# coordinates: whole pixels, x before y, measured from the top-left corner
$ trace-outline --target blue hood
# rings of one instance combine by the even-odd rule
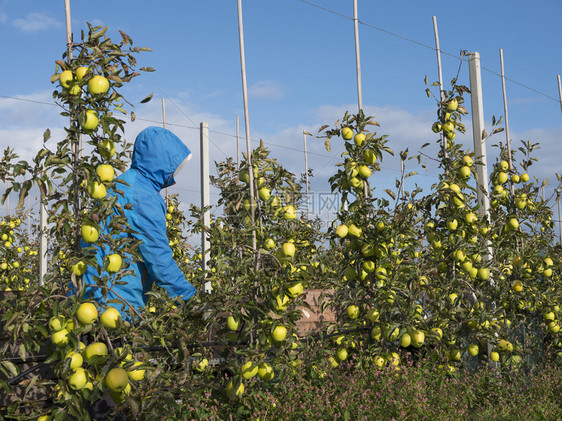
[[[170,131],[161,127],[151,126],[141,131],[138,135],[135,141],[131,167],[139,171],[145,177],[151,181],[158,191],[164,188],[175,184],[174,176],[191,157],[191,152],[187,146],[174,134]]]

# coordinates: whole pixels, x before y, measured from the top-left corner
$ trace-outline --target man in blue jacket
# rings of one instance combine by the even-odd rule
[[[171,298],[180,298],[186,301],[194,295],[196,290],[187,280],[173,258],[173,254],[167,236],[165,203],[160,194],[161,189],[175,184],[174,177],[191,157],[191,152],[178,137],[168,130],[158,127],[148,127],[139,133],[135,141],[131,166],[119,179],[125,182],[116,184],[116,189],[123,191],[123,196],[114,192],[110,193],[117,196],[117,201],[121,206],[131,228],[137,234],[128,234],[141,241],[138,251],[144,261],[137,261],[128,256],[124,256],[124,266],[128,263],[128,269],[134,272],[119,279],[124,285],[114,284],[110,281],[107,299],[103,297],[101,289],[87,286],[96,284],[95,277],[99,276],[94,267],[90,266],[82,278],[86,289],[86,297],[90,296],[103,305],[110,300],[124,300],[125,304],[108,303],[120,311],[124,318],[130,319],[129,305],[138,310],[147,304],[147,293],[155,283],[166,290]],[[102,267],[105,256],[114,252],[105,247],[98,247],[95,254],[98,262]]]

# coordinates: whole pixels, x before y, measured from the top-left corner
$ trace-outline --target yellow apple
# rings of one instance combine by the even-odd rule
[[[517,292],[521,292],[523,289],[523,284],[521,280],[515,280],[512,285],[512,291]]]
[[[84,368],[78,367],[69,378],[69,386],[74,390],[81,390],[86,384],[88,380],[86,371]]]
[[[207,358],[202,358],[200,361],[194,362],[193,368],[197,371],[199,372],[203,372],[208,366],[209,362]]]
[[[365,151],[364,156],[365,162],[369,164],[373,164],[375,163],[377,159],[376,154],[371,150],[369,149]]]
[[[228,316],[227,321],[227,328],[231,331],[237,331],[239,327],[239,321],[233,316]]]
[[[81,230],[81,234],[84,241],[88,243],[92,243],[96,242],[99,238],[99,232],[95,225],[87,223],[86,223],[82,225]]]
[[[372,329],[370,335],[373,340],[379,341],[382,337],[382,330],[380,326],[380,325],[376,324]]]
[[[106,387],[110,390],[114,392],[120,392],[125,389],[129,382],[129,377],[127,372],[125,369],[118,367],[111,369],[106,375],[104,380]]]
[[[277,325],[273,330],[271,335],[273,339],[277,342],[281,342],[281,341],[285,340],[287,334],[287,330],[284,326],[280,325]]]
[[[82,303],[79,307],[76,313],[76,317],[79,322],[84,325],[92,324],[93,322],[97,320],[98,314],[97,307],[92,303]]]
[[[99,143],[97,148],[100,155],[106,159],[111,159],[114,155],[116,151],[116,150],[114,142],[108,139],[105,139]]]
[[[96,169],[96,173],[101,181],[104,182],[109,182],[113,181],[115,173],[114,169],[111,165],[107,164],[100,164],[102,165],[98,165]]]
[[[353,131],[352,129],[348,127],[344,127],[341,132],[342,138],[345,140],[350,140],[353,136]]]
[[[244,384],[242,383],[235,389],[232,379],[227,385],[226,388],[226,394],[228,398],[232,400],[236,398],[236,397],[240,397],[244,392]]]
[[[305,291],[301,282],[297,282],[289,287],[287,290],[288,293],[290,297],[294,298],[300,295]]]
[[[258,376],[263,380],[269,381],[269,380],[273,379],[274,375],[274,371],[272,366],[268,363],[264,362],[260,366],[258,370]]]
[[[82,66],[78,68],[75,70],[76,78],[78,81],[81,81],[88,72],[90,68]]]
[[[412,344],[413,345],[417,348],[421,347],[424,343],[425,339],[425,335],[423,331],[418,330],[414,330],[410,335]]]
[[[252,378],[258,374],[259,366],[252,361],[248,361],[242,365],[241,368],[242,377],[247,380]]]
[[[458,107],[458,103],[457,99],[453,98],[446,102],[446,106],[449,111],[456,111]]]
[[[365,138],[366,138],[364,133],[357,133],[354,137],[354,142],[356,146],[361,146],[365,140]]]
[[[469,344],[467,348],[468,353],[472,356],[474,356],[478,355],[479,351],[479,348],[477,344]]]
[[[83,362],[83,357],[81,353],[79,352],[70,351],[65,355],[65,359],[70,359],[70,369],[74,370],[82,366]]]
[[[77,276],[83,276],[87,269],[87,265],[82,261],[80,261],[75,264],[71,266],[72,273]]]
[[[101,342],[96,342],[87,346],[84,352],[84,356],[86,360],[90,364],[94,362],[94,358],[99,357],[101,361],[106,361],[108,354],[108,349],[105,343]]]
[[[366,179],[370,177],[372,173],[370,169],[365,165],[361,165],[358,169],[358,173],[360,177]]]
[[[279,296],[278,294],[275,298],[274,308],[278,311],[285,311],[287,308],[289,302],[289,298],[287,295],[283,295],[283,297]]]
[[[109,89],[109,80],[103,76],[99,75],[94,75],[88,82],[88,89],[89,93],[94,95],[106,93]]]
[[[347,225],[343,224],[341,224],[336,228],[335,233],[339,238],[344,238],[346,237],[348,233],[348,229]]]
[[[108,262],[107,271],[110,273],[115,273],[119,271],[122,265],[122,258],[119,254],[115,253],[107,256]]]
[[[380,313],[379,312],[377,309],[372,308],[367,311],[366,316],[367,320],[368,320],[373,323],[379,320]]]
[[[283,256],[288,257],[293,257],[296,251],[296,248],[294,244],[290,242],[287,242],[283,244],[282,248],[282,252]]]
[[[347,314],[350,319],[353,320],[357,319],[359,316],[359,308],[358,306],[353,304],[353,305],[348,306],[347,310]]]
[[[402,347],[407,348],[411,343],[411,338],[409,334],[408,333],[404,333],[400,338],[399,341],[399,345]]]
[[[462,166],[459,170],[459,177],[462,179],[467,179],[469,178],[471,174],[471,170],[470,167],[466,166]]]
[[[55,332],[51,335],[51,341],[58,347],[63,347],[67,345],[69,340],[68,336],[67,336],[69,332],[64,328],[60,330]]]
[[[348,226],[348,234],[354,237],[359,238],[361,237],[362,233],[362,232],[361,228],[358,228],[355,224],[351,224],[349,225]]]
[[[263,187],[259,189],[258,194],[260,198],[264,201],[266,201],[270,198],[271,194],[270,189],[267,188],[267,187]]]
[[[107,192],[106,188],[104,184],[96,181],[93,181],[95,182],[89,184],[87,189],[89,194],[92,198],[100,200],[106,197],[107,193]]]
[[[85,121],[82,127],[85,131],[89,132],[95,130],[99,123],[99,119],[96,112],[93,110],[87,110],[85,116]]]
[[[341,362],[345,361],[348,357],[348,351],[344,348],[339,348],[337,352],[336,353],[336,357],[339,362]]]
[[[144,379],[145,375],[145,369],[136,368],[134,369],[129,371],[128,373],[129,379],[136,381],[140,381]],[[143,365],[143,363],[139,361],[138,361],[134,363],[133,362],[133,367],[138,367]],[[204,360],[207,361],[207,365],[209,363],[208,362],[205,358]]]
[[[57,332],[65,328],[66,319],[64,316],[60,315],[58,317],[52,316],[54,317],[51,317],[48,324],[50,329],[54,332]]]
[[[109,329],[114,329],[118,327],[121,321],[121,316],[119,311],[113,307],[109,307],[100,315],[100,323],[105,327]]]
[[[74,76],[70,70],[64,70],[59,76],[59,82],[61,86],[65,89],[68,89],[72,87],[74,83]]]
[[[296,219],[297,216],[295,208],[291,205],[288,205],[283,208],[283,217],[288,220],[292,220]]]

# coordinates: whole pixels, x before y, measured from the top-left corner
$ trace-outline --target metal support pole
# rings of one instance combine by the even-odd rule
[[[363,109],[362,100],[362,89],[361,76],[360,53],[359,42],[358,23],[358,19],[357,0],[353,0],[354,14],[354,27],[355,43],[356,65],[357,90],[358,92],[358,106],[360,112]]]
[[[240,154],[239,135],[239,116],[237,116],[236,119],[236,146],[237,154],[236,152],[237,160],[237,168],[239,171],[240,167]]]
[[[440,46],[436,16],[432,16],[433,21],[434,35],[435,40],[437,61],[440,98],[441,102],[443,102],[445,98],[444,97],[443,81],[442,70],[441,56],[440,51]],[[442,131],[441,133],[443,156],[447,157],[446,139]]]
[[[481,72],[480,57],[478,52],[469,53],[469,66],[470,82],[473,134],[473,139],[476,158],[479,162],[476,166],[477,174],[477,196],[480,207],[480,213],[487,218],[489,218],[488,175],[487,170],[486,145],[483,138],[484,124],[483,102],[482,95]],[[489,241],[486,242],[488,253],[482,257],[487,261],[491,260],[493,256],[493,250]],[[493,349],[492,345],[488,343],[486,349],[488,358]],[[490,362],[490,368],[496,368],[500,365],[495,362]],[[490,307],[495,309],[495,302],[489,303]],[[490,277],[490,284],[494,286],[494,280]]]
[[[27,229],[28,241],[31,241],[31,210],[30,199],[30,195],[28,195],[28,204],[27,209],[28,207],[27,222]]]
[[[511,140],[509,134],[508,109],[507,104],[504,67],[503,52],[502,48],[499,50],[500,56],[501,74],[502,88],[504,108],[504,115],[505,131],[507,147],[509,168],[512,172],[513,168],[511,149]],[[512,196],[514,193],[514,189],[513,184],[510,180],[510,189]]]
[[[244,112],[245,122],[246,140],[249,182],[250,208],[251,222],[252,226],[255,226],[255,203],[254,180],[254,175],[252,157],[252,153],[250,141],[250,129],[248,107],[247,87],[245,61],[244,36],[243,30],[242,7],[242,0],[238,0],[238,13],[239,35],[241,70],[243,94]],[[254,252],[257,250],[256,230],[252,230],[252,248]],[[257,254],[256,256],[256,265],[257,263]]]
[[[44,285],[44,277],[47,271],[47,239],[46,235],[47,219],[47,212],[45,204],[43,203],[44,197],[41,193],[40,210],[40,227],[39,254],[39,283],[41,286]]]
[[[10,211],[10,206],[9,195],[7,195],[6,200],[6,216],[9,217]],[[7,188],[10,188],[10,183],[11,182],[7,181]]]
[[[305,173],[306,191],[306,195],[307,211],[306,216],[308,220],[309,218],[309,211],[310,213],[309,204],[309,186],[308,167],[307,146],[306,132],[304,130],[303,132],[304,149],[305,165]]]
[[[560,203],[560,199],[559,197],[557,201],[558,208],[558,212],[559,234],[559,243],[562,244],[562,215]],[[562,89],[561,76],[557,74],[557,78],[559,97],[561,110],[562,112]]]
[[[201,208],[202,210],[210,205],[210,196],[209,187],[210,183],[209,170],[209,131],[207,122],[200,122],[200,152],[201,182]],[[210,246],[209,242],[208,233],[203,229],[201,238],[202,270],[204,274],[208,268]],[[204,210],[202,216],[202,223],[203,227],[210,227],[210,210]],[[211,291],[211,285],[210,281],[206,281],[204,288],[205,292],[210,293]]]
[[[478,52],[469,53],[469,67],[471,98],[473,141],[476,158],[479,162],[476,166],[477,176],[477,196],[481,214],[487,217],[489,213],[490,204],[489,203],[488,187],[489,179],[488,181],[486,146],[482,139],[484,128],[484,119],[482,93],[480,56]]]
[[[560,202],[560,198],[559,197],[557,201],[558,211],[558,216],[559,234],[559,244],[562,244],[562,215]]]

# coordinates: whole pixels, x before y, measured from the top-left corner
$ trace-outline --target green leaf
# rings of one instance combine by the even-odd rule
[[[26,351],[25,346],[24,344],[20,344],[19,349],[19,354],[20,358],[24,361],[26,361]]]
[[[151,67],[143,67],[138,70],[149,72],[153,72],[156,70]]]
[[[330,139],[330,137],[327,137],[324,144],[325,148],[328,152],[331,152]]]
[[[0,364],[14,377],[18,375],[18,371],[16,366],[12,363],[8,361],[0,361]]]
[[[101,29],[93,33],[90,37],[91,41],[92,40],[99,38],[104,35],[107,31],[107,26],[106,26]]]
[[[43,141],[46,142],[49,138],[50,140],[51,134],[51,133],[50,129],[46,129],[43,135]]]
[[[388,189],[383,190],[394,200],[396,199],[395,193]]]
[[[152,98],[153,97],[153,93],[150,94],[140,101],[140,103],[145,103],[149,102]]]

